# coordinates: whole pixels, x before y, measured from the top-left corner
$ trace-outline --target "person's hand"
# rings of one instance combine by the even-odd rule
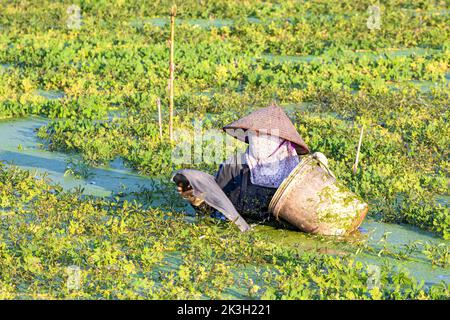
[[[204,201],[204,200],[194,196],[193,193],[193,189],[191,188],[187,190],[182,190],[184,189],[180,186],[178,186],[177,189],[177,191],[182,197],[183,198],[189,201],[193,206],[197,206],[201,205]]]

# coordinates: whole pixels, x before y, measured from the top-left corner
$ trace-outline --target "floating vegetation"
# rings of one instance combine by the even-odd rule
[[[64,176],[70,175],[76,178],[78,178],[87,179],[93,175],[90,166],[85,163],[85,162],[72,159],[71,159],[66,162],[68,163],[67,164],[66,169],[64,173]]]
[[[387,233],[377,243],[356,239],[321,238],[259,225],[254,232],[240,234],[230,225],[207,218],[186,215],[186,209],[168,181],[173,171],[182,167],[171,158],[176,145],[159,135],[157,100],[161,101],[163,137],[168,136],[167,87],[169,53],[167,45],[170,6],[163,2],[117,1],[82,2],[77,10],[83,22],[69,28],[67,4],[42,0],[5,3],[0,14],[0,119],[14,119],[37,114],[33,128],[12,121],[2,128],[2,144],[0,161],[0,298],[86,298],[99,299],[144,298],[148,299],[179,298],[356,299],[448,299],[450,219],[448,200],[450,116],[449,106],[450,18],[445,2],[392,0],[381,4],[381,29],[368,30],[368,4],[351,0],[311,2],[289,0],[275,3],[260,0],[240,1],[178,1],[175,50],[174,129],[194,130],[194,124],[201,122],[203,130],[218,129],[254,109],[276,102],[286,110],[312,151],[320,151],[328,157],[330,169],[351,190],[369,202],[368,224],[391,223],[434,233],[436,242],[411,239],[396,246]],[[417,281],[400,267],[404,264],[427,266],[442,275],[443,283],[423,283],[420,272]],[[35,174],[10,165],[15,163],[25,168],[39,167],[64,180],[78,180],[67,188],[38,178]],[[130,177],[133,173],[107,175],[108,165],[117,159],[126,167],[152,179]],[[361,124],[365,131],[356,174],[351,174]],[[38,150],[37,141],[5,139],[13,133],[39,139],[46,151]],[[217,164],[202,162],[190,166],[212,173],[217,169]],[[63,152],[77,157],[67,162]],[[374,268],[380,273],[372,286]],[[56,158],[35,156],[38,151]],[[68,282],[69,275],[80,281]]]
[[[27,171],[0,165],[0,206],[2,219],[0,219],[0,246],[1,298],[90,298],[123,299],[222,298],[227,297],[285,299],[291,298],[336,299],[445,299],[449,297],[448,283],[425,287],[406,274],[388,265],[381,266],[380,286],[372,288],[367,285],[369,273],[367,264],[354,260],[351,255],[339,256],[283,247],[265,240],[254,232],[242,234],[231,225],[206,218],[194,222],[186,220],[183,214],[162,211],[158,209],[145,209],[136,202],[107,200],[99,198],[82,198],[80,193],[63,191],[41,179],[36,179]],[[79,285],[75,289],[67,285],[67,269],[77,267],[80,273]]]

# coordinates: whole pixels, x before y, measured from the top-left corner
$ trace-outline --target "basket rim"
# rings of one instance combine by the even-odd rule
[[[282,197],[284,193],[284,192],[288,187],[292,181],[297,175],[304,167],[304,166],[312,161],[316,160],[315,159],[312,155],[307,155],[309,156],[304,156],[300,162],[282,182],[275,193],[271,200],[269,204],[268,211],[275,215],[276,219],[278,219],[278,214],[275,213],[275,208],[279,201]]]

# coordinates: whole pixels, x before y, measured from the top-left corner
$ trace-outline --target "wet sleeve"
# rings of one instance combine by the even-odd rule
[[[230,191],[236,189],[235,183],[236,184],[235,177],[239,172],[240,167],[238,167],[234,164],[224,163],[220,165],[218,170],[215,176],[215,179],[220,188],[221,188],[234,204],[234,197],[230,197]],[[223,220],[227,220],[224,215],[204,202],[199,206],[192,206],[197,214],[202,215],[209,215],[213,218],[218,218]]]
[[[215,176],[216,181],[220,188],[223,189],[229,182],[232,178],[230,174],[230,169],[229,171],[228,166],[229,165],[221,164]],[[209,215],[214,218],[222,218],[226,219],[222,214],[204,202],[201,205],[197,206],[192,206],[196,213],[196,214],[203,215]]]

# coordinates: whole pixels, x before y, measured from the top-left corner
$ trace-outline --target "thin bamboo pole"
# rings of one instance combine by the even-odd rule
[[[169,73],[169,138],[171,142],[173,139],[173,123],[174,101],[174,45],[174,38],[175,24],[176,6],[174,5],[171,10],[170,19],[170,23],[171,29],[169,45],[170,43],[170,52]]]
[[[161,101],[159,97],[158,97],[156,101],[158,110],[158,118],[159,130],[160,140],[164,139],[163,138],[162,118],[161,105]]]
[[[363,125],[361,128],[361,129],[359,141],[357,149],[357,152],[355,162],[352,169],[353,169],[353,174],[356,174],[359,160],[360,150],[362,142],[364,127]]]

